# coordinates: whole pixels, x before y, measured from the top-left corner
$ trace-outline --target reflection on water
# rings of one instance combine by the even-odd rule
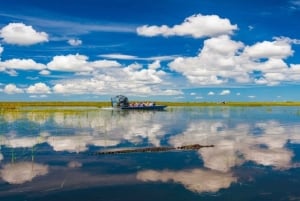
[[[21,184],[30,181],[35,177],[40,175],[44,175],[48,173],[48,166],[46,165],[38,164],[31,162],[19,162],[17,163],[11,163],[4,165],[1,171],[2,179],[7,182],[11,184]]]
[[[76,108],[71,110],[29,110],[9,112],[1,112],[0,118],[0,200],[29,200],[33,199],[52,200],[57,196],[67,199],[78,200],[86,199],[86,194],[90,195],[89,200],[164,200],[172,195],[172,200],[185,200],[192,199],[211,200],[296,200],[300,198],[300,193],[293,188],[300,184],[299,160],[300,126],[300,118],[297,107],[249,108],[225,107],[177,107],[162,111],[120,111]],[[133,153],[109,155],[94,155],[90,153],[115,149],[136,149],[148,147],[178,147],[193,144],[214,145],[214,147],[195,150],[170,150],[165,152],[149,153]],[[276,186],[275,181],[285,182],[285,187]],[[133,194],[123,193],[129,190],[140,193]]]

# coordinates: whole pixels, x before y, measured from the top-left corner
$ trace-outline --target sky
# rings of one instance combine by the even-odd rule
[[[0,0],[0,101],[109,101],[110,97],[120,94],[128,96],[129,100],[194,101],[206,102],[217,101],[300,101],[300,27],[298,22],[300,18],[300,0],[274,0],[270,1],[252,0],[213,0],[162,0],[158,1],[148,0],[54,0],[50,1],[32,0]]]

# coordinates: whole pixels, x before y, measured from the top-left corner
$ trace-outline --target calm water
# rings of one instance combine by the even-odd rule
[[[90,200],[122,201],[199,200],[238,200],[273,200],[300,200],[300,107],[176,107],[161,111],[118,111],[80,108],[69,110],[34,109],[17,112],[5,112],[0,114],[0,201],[11,200],[56,200]],[[214,145],[213,147],[196,150],[177,150],[162,152],[145,152],[97,155],[96,152],[149,147],[174,147],[191,144]]]

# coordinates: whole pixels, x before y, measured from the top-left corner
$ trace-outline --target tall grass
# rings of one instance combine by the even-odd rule
[[[97,108],[106,107],[110,107],[112,103],[108,102],[68,102],[58,101],[56,102],[53,101],[49,102],[0,102],[0,112],[2,111],[13,110],[18,110],[25,107],[99,107]],[[177,106],[233,106],[248,107],[271,106],[300,106],[300,102],[289,102],[291,101],[283,102],[228,102],[224,103],[216,102],[163,102],[159,101],[155,103],[158,105]]]

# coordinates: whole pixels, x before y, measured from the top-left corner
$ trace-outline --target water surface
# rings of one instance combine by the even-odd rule
[[[300,184],[300,132],[300,107],[222,107],[171,107],[164,111],[117,111],[92,108],[53,109],[29,108],[19,111],[1,112],[0,118],[0,201],[7,200],[120,200],[124,201],[143,200],[296,200],[300,200],[299,188]],[[210,145],[215,146],[196,150],[173,150],[162,152],[141,152],[117,154],[97,154],[98,152],[151,147],[177,147],[191,144]]]

